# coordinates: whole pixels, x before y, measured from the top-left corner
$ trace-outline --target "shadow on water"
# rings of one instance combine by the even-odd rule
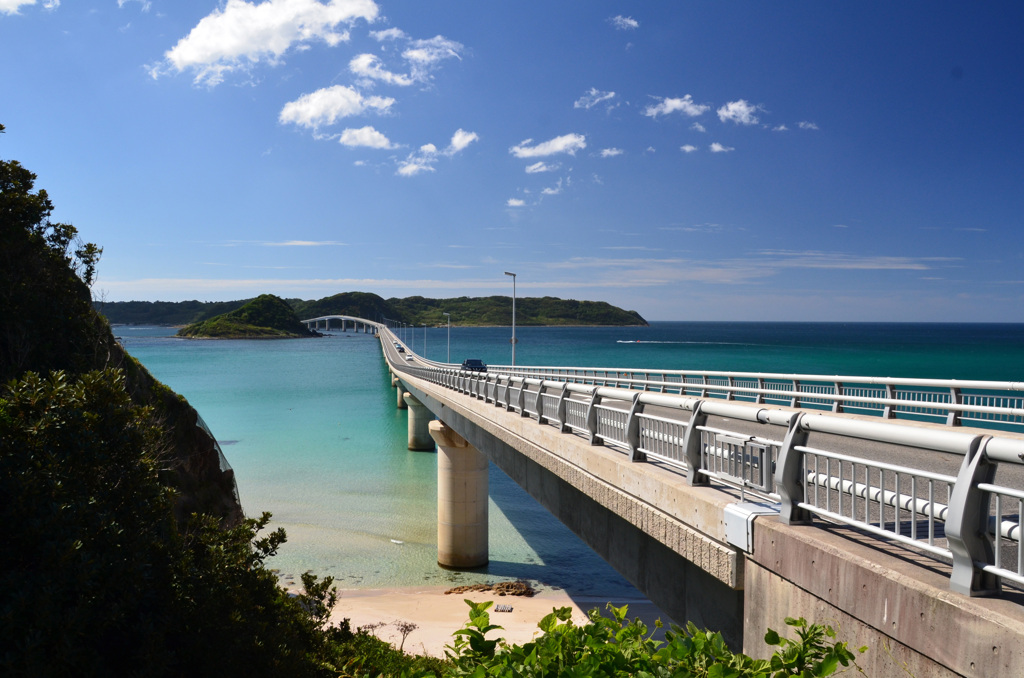
[[[493,560],[481,570],[495,576],[531,580],[547,588],[563,590],[583,611],[598,608],[604,611],[606,603],[611,602],[617,605],[630,604],[630,617],[640,616],[651,629],[655,619],[660,618],[668,623],[670,617],[656,610],[649,614],[636,615],[632,612],[638,602],[648,603],[646,596],[632,585],[575,534],[504,473],[492,464],[490,472],[490,497],[536,555],[537,562],[516,562]]]

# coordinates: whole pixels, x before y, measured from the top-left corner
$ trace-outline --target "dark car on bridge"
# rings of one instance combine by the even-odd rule
[[[487,372],[487,365],[478,359],[466,359],[462,364],[462,369],[466,371],[483,372]]]

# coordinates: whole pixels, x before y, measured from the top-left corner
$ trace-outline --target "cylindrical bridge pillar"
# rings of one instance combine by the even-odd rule
[[[404,390],[403,386],[399,382],[397,390],[397,409],[407,409],[407,404],[405,400],[404,394]]]
[[[434,414],[409,392],[404,392],[404,402],[408,407],[408,449],[414,451],[428,451],[434,449],[434,441],[430,435],[429,426]]]
[[[442,567],[467,570],[488,564],[488,459],[457,433],[442,422],[435,420],[429,424],[429,431],[438,448],[438,562]]]

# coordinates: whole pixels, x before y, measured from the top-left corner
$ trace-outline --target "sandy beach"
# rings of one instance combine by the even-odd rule
[[[442,657],[447,644],[452,641],[452,633],[463,626],[468,617],[469,608],[463,600],[468,599],[478,602],[492,600],[497,605],[512,606],[512,612],[496,612],[491,607],[491,623],[502,626],[503,630],[488,637],[502,637],[511,642],[526,643],[538,633],[537,623],[554,608],[569,607],[573,608],[573,620],[579,622],[586,619],[586,611],[595,607],[603,609],[607,602],[629,605],[629,618],[639,617],[652,628],[656,618],[668,619],[648,600],[605,600],[572,598],[563,590],[541,589],[533,597],[517,596],[498,596],[489,592],[477,592],[445,594],[447,587],[413,587],[375,590],[343,590],[331,617],[332,624],[349,618],[353,629],[376,624],[384,624],[373,631],[376,636],[397,646],[402,642],[401,634],[395,622],[410,622],[418,626],[405,639],[404,648],[407,652]]]

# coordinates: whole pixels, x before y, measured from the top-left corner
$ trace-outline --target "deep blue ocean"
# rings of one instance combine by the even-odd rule
[[[271,563],[287,582],[305,571],[334,576],[342,589],[467,583],[522,578],[586,595],[623,598],[638,595],[632,587],[496,468],[491,469],[491,562],[486,570],[470,573],[447,572],[436,565],[436,455],[406,450],[406,413],[398,410],[377,340],[372,335],[334,330],[324,339],[261,341],[201,341],[176,339],[171,328],[115,326],[124,346],[158,378],[189,399],[212,429],[235,471],[246,514],[274,513],[273,525],[286,528],[289,540]],[[517,328],[516,364],[709,370],[1013,381],[1024,382],[1024,324],[931,324],[663,322],[640,328]],[[492,365],[511,363],[510,328],[453,328],[449,337],[452,362],[477,357]],[[419,328],[404,337],[416,352],[435,360],[446,361],[449,349],[447,328]]]

